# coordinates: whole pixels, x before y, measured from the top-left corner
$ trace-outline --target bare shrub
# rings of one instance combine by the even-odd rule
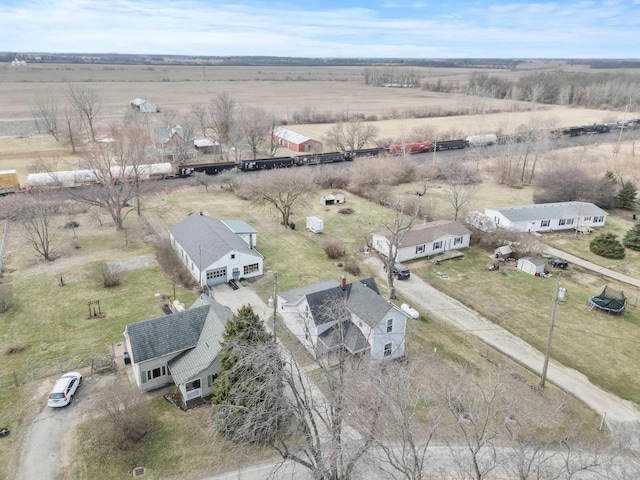
[[[349,207],[345,207],[338,210],[338,212],[339,214],[348,215],[355,213],[355,209]]]
[[[471,237],[482,247],[492,253],[496,248],[506,245],[510,245],[514,251],[517,257],[521,257],[531,255],[539,255],[544,251],[543,244],[530,234],[523,232],[519,232],[503,229],[499,229],[489,232],[485,232],[470,226],[473,232]]]
[[[164,240],[156,243],[156,256],[157,260],[162,267],[166,274],[170,276],[175,284],[181,285],[188,289],[192,289],[198,287],[198,284],[172,247],[169,240]]]
[[[344,255],[344,246],[343,241],[336,239],[329,238],[322,241],[322,247],[325,253],[329,259],[335,259],[339,258]]]
[[[361,272],[360,266],[356,260],[350,258],[345,260],[344,265],[344,270],[348,272],[350,274],[354,276],[359,276]]]
[[[13,308],[15,301],[15,292],[14,288],[12,284],[4,284],[0,286],[0,313],[6,312]]]
[[[314,177],[316,185],[323,189],[333,188],[334,189],[346,189],[349,184],[349,175],[342,169],[323,169],[316,172]]]
[[[16,343],[6,347],[3,352],[7,355],[10,355],[15,353],[19,353],[23,351],[26,347],[23,343]]]
[[[117,268],[111,267],[105,262],[100,264],[98,268],[98,275],[99,283],[102,287],[107,288],[113,288],[121,285],[123,276],[123,272]]]
[[[94,442],[98,448],[105,452],[121,453],[128,452],[140,445],[140,441],[150,432],[153,424],[153,418],[148,409],[148,404],[144,401],[144,397],[130,384],[126,378],[120,378],[114,385],[107,396],[101,399],[101,410],[105,415],[89,424],[89,429]]]
[[[570,165],[552,169],[546,170],[538,175],[535,182],[534,203],[547,203],[575,201],[591,202],[603,208],[609,208],[615,206],[615,196],[618,190],[615,180],[604,176],[594,176],[587,173],[583,167],[578,165]]]

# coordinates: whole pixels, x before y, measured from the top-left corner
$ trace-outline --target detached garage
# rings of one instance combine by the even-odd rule
[[[545,268],[545,264],[543,260],[538,258],[532,257],[525,257],[518,260],[517,264],[517,268],[523,271],[532,275],[540,276],[544,275]]]

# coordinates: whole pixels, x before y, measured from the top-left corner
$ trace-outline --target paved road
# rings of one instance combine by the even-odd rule
[[[462,331],[468,332],[533,372],[541,373],[545,356],[526,342],[485,318],[456,300],[439,291],[418,277],[413,275],[409,280],[394,282],[397,291],[407,298],[412,299],[412,306],[423,313],[428,312],[431,316],[454,326]],[[551,359],[547,373],[547,381],[556,385],[582,401],[605,419],[608,426],[613,429],[620,426],[629,426],[635,423],[640,423],[640,411],[634,403],[621,399],[593,384],[582,374]],[[382,264],[377,258],[373,257],[367,261],[378,265],[380,275],[384,275]],[[568,260],[567,255],[559,255]]]

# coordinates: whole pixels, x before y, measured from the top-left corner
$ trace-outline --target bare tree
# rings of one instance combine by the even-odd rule
[[[269,148],[269,158],[273,158],[276,154],[281,145],[280,144],[277,137],[274,132],[278,126],[276,123],[275,117],[272,116],[270,121],[269,128],[268,136],[269,142],[268,146]]]
[[[59,103],[57,98],[53,95],[48,95],[46,96],[37,96],[35,100],[36,106],[36,110],[31,110],[40,131],[40,124],[46,133],[52,135],[55,140],[59,141],[58,124],[58,109]]]
[[[220,94],[212,100],[209,106],[209,128],[215,137],[220,143],[223,154],[223,158],[228,158],[230,150],[233,146],[234,135],[234,131],[237,121],[237,102],[226,92]]]
[[[377,129],[376,127],[361,121],[353,122],[340,122],[335,124],[325,135],[325,140],[331,148],[342,152],[353,151],[362,149],[368,142],[374,139],[377,134]]]
[[[405,234],[411,230],[419,212],[418,208],[414,206],[411,212],[407,212],[405,204],[398,199],[388,205],[393,213],[381,222],[388,233],[386,233],[387,244],[383,247],[387,249],[383,259],[384,265],[386,271],[389,295],[390,300],[396,298],[394,283],[394,266],[396,262],[399,247]]]
[[[64,129],[62,135],[65,139],[69,146],[71,147],[72,153],[77,153],[78,135],[78,131],[77,118],[73,111],[70,107],[65,107],[62,112],[62,120]]]
[[[56,215],[60,212],[62,201],[61,196],[53,192],[47,192],[40,190],[32,190],[22,195],[6,198],[10,206],[8,213],[20,223],[22,227],[26,243],[37,255],[49,261],[54,260],[54,249],[58,242],[57,234],[58,230],[54,223]]]
[[[253,159],[257,159],[261,147],[266,143],[270,130],[270,120],[265,110],[259,107],[249,108],[243,110],[241,116],[241,127],[244,138],[251,152]]]
[[[468,184],[462,180],[460,181],[454,181],[450,182],[447,189],[444,193],[444,199],[452,208],[454,215],[454,221],[457,221],[458,217],[461,212],[472,200],[476,192],[476,185]]]
[[[197,128],[199,128],[201,133],[204,138],[207,138],[208,118],[208,110],[206,106],[194,104],[191,106],[191,110],[196,120],[197,124]]]
[[[309,195],[317,189],[307,169],[286,169],[284,170],[274,170],[261,173],[244,186],[251,191],[251,196],[255,204],[271,206],[279,212],[281,219],[281,224],[287,227],[291,226],[291,216],[294,211],[305,204]]]
[[[100,110],[100,101],[97,93],[93,89],[80,85],[69,84],[67,91],[67,97],[69,101],[81,120],[90,141],[95,142],[96,138],[96,130],[95,121]]]
[[[144,147],[146,143],[143,134],[134,126],[111,124],[109,131],[111,141],[94,144],[87,152],[83,161],[83,166],[90,172],[87,181],[91,186],[70,191],[73,198],[80,202],[99,207],[107,211],[113,220],[117,230],[123,230],[126,217],[130,212],[135,210],[139,197],[142,178],[147,177],[149,166],[145,163],[148,150]]]

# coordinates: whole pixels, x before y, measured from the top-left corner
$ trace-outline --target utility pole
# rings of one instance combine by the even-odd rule
[[[274,283],[273,304],[273,329],[274,343],[276,340],[276,329],[277,307],[277,274],[278,273],[274,272]]]
[[[556,313],[557,306],[559,301],[560,283],[561,276],[559,273],[556,287],[549,329],[544,362],[542,372],[540,383],[540,387],[544,389],[546,379],[548,366],[550,355],[552,340],[552,336]]]

